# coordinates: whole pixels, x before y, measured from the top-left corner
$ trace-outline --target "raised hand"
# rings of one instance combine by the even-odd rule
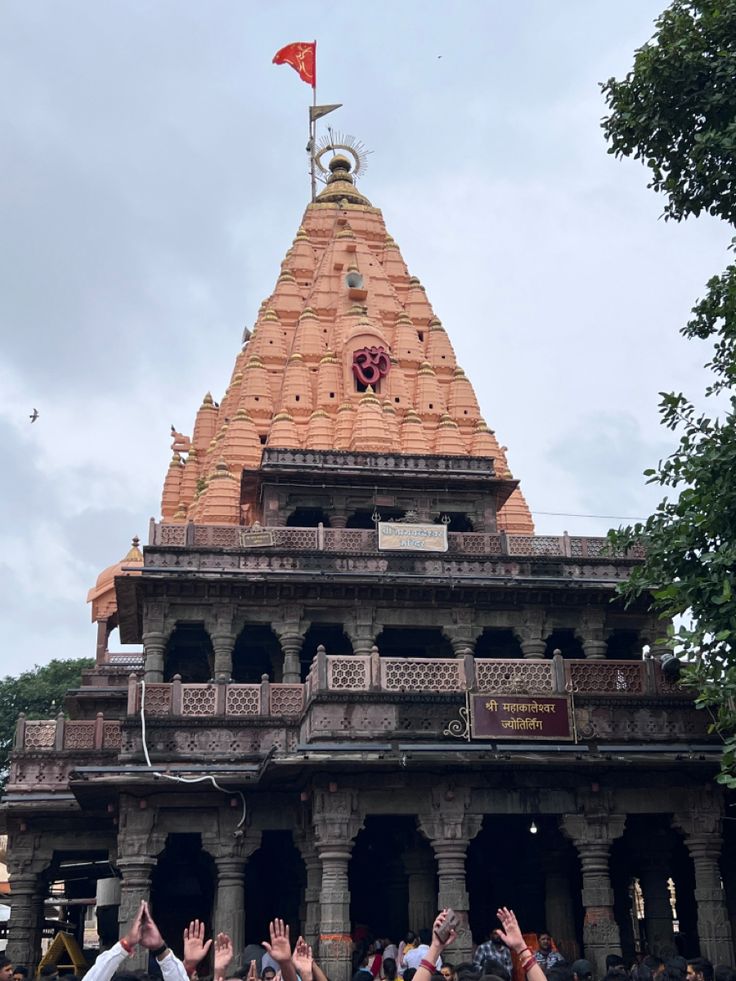
[[[216,980],[225,977],[225,973],[233,958],[234,953],[231,939],[227,934],[220,932],[215,939],[214,954],[214,976]],[[251,962],[252,968],[255,962]]]
[[[292,958],[292,962],[298,974],[303,981],[312,981],[313,973],[313,955],[312,948],[306,942],[301,935],[297,940]]]
[[[195,919],[183,930],[183,961],[188,974],[192,972],[207,954],[212,944],[212,939],[205,941],[205,923]]]
[[[140,942],[143,915],[145,903],[142,899],[135,917],[123,938],[128,946],[133,947]]]
[[[164,941],[160,932],[155,922],[152,917],[147,903],[143,902],[143,908],[140,937],[140,942],[142,946],[150,950],[156,950],[164,945]]]
[[[498,931],[504,943],[512,950],[517,953],[527,948],[527,946],[524,940],[516,917],[513,911],[505,907],[498,908],[497,915],[502,925],[502,930]]]
[[[255,959],[251,960],[247,976],[246,981],[258,981],[257,967]]]
[[[286,963],[290,963],[292,954],[289,936],[289,927],[280,919],[275,919],[269,923],[270,943],[264,941],[262,944],[270,956],[281,966]]]

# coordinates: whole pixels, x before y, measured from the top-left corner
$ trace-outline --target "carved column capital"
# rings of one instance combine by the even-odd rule
[[[352,840],[360,829],[363,820],[358,811],[358,796],[356,792],[348,790],[331,792],[327,789],[315,791],[313,799],[313,821],[316,846],[321,855],[323,850],[343,846],[351,850]]]
[[[482,822],[482,815],[468,813],[471,795],[467,787],[457,788],[446,784],[435,786],[432,791],[429,810],[422,812],[418,815],[419,829],[434,846],[436,842],[463,841],[467,844],[479,832]]]
[[[145,681],[152,683],[158,683],[163,681],[165,651],[168,638],[165,632],[161,630],[147,630],[143,632],[142,637],[144,649]]]
[[[524,658],[531,659],[540,659],[544,657],[546,644],[545,639],[545,627],[546,615],[544,610],[533,607],[527,607],[522,610],[521,621],[517,629]]]

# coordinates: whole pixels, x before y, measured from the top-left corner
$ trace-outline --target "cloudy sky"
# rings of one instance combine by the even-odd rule
[[[655,502],[641,475],[669,446],[656,417],[658,390],[699,391],[707,352],[677,335],[708,277],[726,266],[729,229],[705,218],[680,226],[658,220],[664,203],[648,190],[642,165],[609,157],[598,122],[605,111],[597,83],[629,69],[635,48],[649,37],[662,0],[376,0],[371,4],[235,0],[5,0],[0,13],[0,332],[0,444],[4,471],[0,529],[0,616],[4,637],[1,673],[13,673],[56,657],[93,655],[95,636],[84,597],[101,569],[123,557],[134,533],[145,539],[149,516],[158,514],[162,480],[170,457],[169,425],[188,432],[205,390],[222,395],[245,324],[252,325],[259,303],[270,292],[307,200],[306,109],[311,93],[291,69],[270,64],[276,50],[289,41],[318,38],[318,101],[345,103],[329,120],[373,149],[361,189],[383,212],[412,273],[419,276],[478,392],[485,416],[505,445],[542,533],[601,534],[618,521],[584,515],[644,516]],[[32,427],[27,416],[35,405],[41,417]]]

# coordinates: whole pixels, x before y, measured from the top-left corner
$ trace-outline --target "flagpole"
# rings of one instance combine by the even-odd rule
[[[316,166],[315,162],[316,144],[316,118],[312,119],[313,113],[310,113],[310,135],[309,139],[310,149],[310,166],[311,188],[311,200],[313,203],[316,199]],[[313,108],[317,106],[316,87],[316,53],[317,41],[315,38],[314,43],[314,64],[313,69],[314,73],[313,92]]]

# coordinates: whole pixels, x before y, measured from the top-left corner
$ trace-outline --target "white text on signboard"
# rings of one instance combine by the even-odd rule
[[[446,552],[448,547],[447,530],[445,525],[378,522],[378,544],[379,550],[408,550]]]

